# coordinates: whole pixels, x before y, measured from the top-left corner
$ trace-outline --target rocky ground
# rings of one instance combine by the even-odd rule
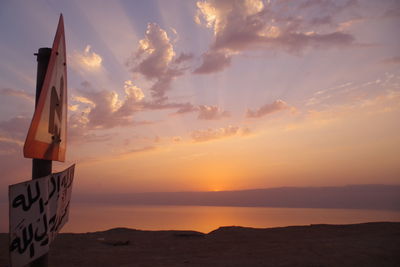
[[[367,223],[352,225],[318,225],[260,229],[237,227],[222,227],[207,234],[191,231],[144,231],[120,228],[112,229],[107,231],[81,234],[60,234],[52,245],[49,257],[49,266],[65,267],[76,266],[204,266],[311,266],[317,267],[328,266],[400,266],[400,223]],[[8,234],[0,234],[0,266],[8,266]]]

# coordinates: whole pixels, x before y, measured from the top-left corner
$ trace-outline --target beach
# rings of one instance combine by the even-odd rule
[[[65,267],[70,266],[400,266],[400,223],[381,222],[345,225],[316,225],[269,228],[262,229],[231,226],[221,227],[207,234],[194,231],[146,231],[123,228],[116,228],[106,231],[87,233],[61,233],[52,244],[49,259],[49,266]],[[7,249],[8,234],[0,234],[0,266],[9,266]]]

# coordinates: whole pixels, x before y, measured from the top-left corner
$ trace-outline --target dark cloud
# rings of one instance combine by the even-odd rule
[[[72,130],[72,137],[77,136],[85,138],[87,131],[98,129],[108,129],[116,127],[126,127],[151,124],[155,122],[147,121],[142,121],[134,120],[134,115],[139,112],[143,111],[177,109],[176,114],[183,114],[198,109],[188,102],[182,103],[170,102],[159,100],[145,100],[142,90],[134,85],[131,81],[125,81],[124,94],[118,94],[117,92],[108,90],[96,91],[92,88],[90,83],[85,82],[83,89],[77,90],[79,95],[74,96],[72,99],[77,107],[73,112],[70,112],[69,123]],[[95,139],[96,136],[88,135],[87,138]]]
[[[213,129],[209,128],[204,130],[197,130],[192,132],[191,135],[192,141],[197,142],[205,142],[213,140],[225,138],[235,136],[241,136],[248,135],[250,131],[248,128],[242,128],[235,126],[228,126],[226,127],[219,128],[217,129]]]
[[[181,106],[176,112],[171,115],[178,115],[190,113],[197,113],[197,119],[202,120],[217,120],[225,118],[230,117],[230,113],[227,111],[221,110],[218,106],[200,105],[196,106],[192,104],[188,103],[184,103],[186,104],[180,104]]]
[[[221,71],[227,67],[231,64],[231,57],[229,54],[222,52],[215,51],[211,51],[206,53],[202,56],[203,63],[193,72],[196,74],[207,74]]]
[[[194,57],[195,56],[191,53],[181,53],[174,61],[174,63],[179,64],[183,62],[189,61],[193,59]]]
[[[174,78],[183,75],[185,68],[181,68],[179,64],[191,59],[192,55],[182,53],[179,57],[175,58],[175,52],[172,44],[165,30],[161,29],[156,23],[149,23],[145,35],[144,39],[139,41],[139,46],[135,54],[128,60],[128,65],[133,73],[138,73],[142,75],[147,79],[154,82],[150,89],[153,98],[158,101],[167,101],[166,92],[170,90],[171,84]]]
[[[20,141],[24,140],[27,134],[30,125],[31,119],[31,118],[21,116],[17,116],[8,120],[0,122],[0,133],[4,136],[17,140],[21,140]]]
[[[215,106],[202,105],[198,106],[198,119],[205,120],[217,120],[231,116],[230,115],[230,113],[226,111],[224,111],[220,109],[216,106]]]
[[[22,155],[22,147],[24,143],[27,134],[31,119],[26,117],[18,116],[8,120],[0,122],[0,155],[5,155],[18,154]]]
[[[327,48],[348,46],[354,43],[355,39],[351,34],[338,30],[339,22],[336,21],[337,14],[356,5],[357,1],[346,1],[339,5],[333,1],[276,1],[269,3],[259,0],[250,1],[234,0],[207,0],[197,2],[198,12],[196,16],[196,22],[213,29],[214,33],[214,39],[209,49],[202,57],[202,64],[193,72],[197,74],[206,74],[220,71],[229,66],[233,56],[242,52],[257,49],[264,49],[283,50],[287,52],[297,54],[309,47],[316,48]],[[307,9],[317,6],[321,12],[312,12]]]
[[[17,154],[19,153],[22,154],[22,144],[18,143],[17,141],[6,139],[0,136],[0,155],[4,155]]]
[[[190,103],[186,103],[182,105],[174,114],[183,114],[190,113],[198,111],[198,108],[192,104]]]
[[[397,1],[397,5],[389,9],[384,12],[383,18],[399,18],[400,16],[400,6],[398,2]]]
[[[70,122],[72,127],[83,127],[89,129],[106,129],[121,126],[129,126],[133,124],[132,114],[142,109],[141,97],[140,93],[136,94],[135,91],[125,90],[125,94],[122,99],[119,96],[116,92],[104,90],[100,91],[96,91],[78,90],[80,96],[75,96],[73,99],[80,107],[77,112],[72,113],[70,117]]]
[[[173,114],[183,114],[191,112],[197,110],[195,106],[188,102],[183,103],[173,102],[153,101],[143,101],[143,107],[142,105],[144,111],[149,110],[158,110],[173,109],[177,109],[177,111]]]
[[[351,7],[356,7],[358,4],[358,0],[339,1],[337,0],[308,0],[304,1],[298,1],[299,3],[299,8],[316,8],[321,12],[339,13],[340,12]]]
[[[70,125],[69,125],[67,133],[68,135],[68,141],[69,143],[80,144],[85,144],[95,142],[106,142],[111,140],[115,135],[107,134],[99,134],[93,133],[84,128],[82,128],[76,125],[74,127]]]
[[[0,89],[0,95],[4,95],[17,97],[28,101],[33,103],[35,100],[35,96],[32,94],[30,94],[22,90],[18,90],[9,88],[2,88],[4,89]]]
[[[257,118],[261,117],[283,110],[290,109],[291,107],[285,102],[281,100],[277,100],[272,103],[268,104],[267,104],[255,110],[248,109],[246,115],[246,117],[251,118]]]
[[[286,47],[288,51],[296,52],[309,46],[316,48],[326,47],[335,47],[346,46],[350,44],[354,41],[354,37],[352,35],[340,32],[332,32],[334,33],[325,34],[309,33],[311,34],[295,33],[286,34],[272,41],[279,44],[283,47]]]
[[[381,62],[385,64],[400,64],[400,56],[395,56],[393,57],[387,58],[382,60]]]
[[[318,25],[331,24],[333,23],[333,20],[331,16],[327,15],[328,16],[318,17],[313,18],[310,22],[310,24],[314,25]]]
[[[171,139],[173,143],[178,143],[182,142],[182,137],[178,136],[174,136],[176,137],[172,137]]]
[[[157,147],[155,146],[147,146],[143,147],[137,148],[128,149],[128,150],[121,153],[120,155],[134,154],[144,152],[152,151],[157,149]]]

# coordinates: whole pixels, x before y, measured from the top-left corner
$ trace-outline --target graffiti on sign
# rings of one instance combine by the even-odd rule
[[[75,164],[62,172],[57,173],[41,178],[9,186],[10,232],[10,244],[9,248],[11,257],[11,262],[13,267],[23,266],[43,255],[48,252],[50,243],[53,241],[58,232],[68,220],[69,211],[69,207],[71,196]]]

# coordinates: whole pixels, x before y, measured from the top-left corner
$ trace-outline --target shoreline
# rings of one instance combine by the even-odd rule
[[[227,226],[218,228],[206,234],[195,231],[163,230],[159,231],[122,228],[115,228],[104,231],[81,233],[61,233],[52,244],[49,257],[49,266],[186,266],[364,266],[400,266],[400,222],[372,222],[357,224],[313,224],[309,225],[266,228],[254,228],[235,226]],[[0,266],[8,266],[8,234],[0,234]]]

